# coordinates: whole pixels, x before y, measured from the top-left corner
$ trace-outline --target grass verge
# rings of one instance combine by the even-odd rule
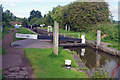
[[[81,72],[68,69],[64,69],[65,61],[65,59],[71,59],[72,61],[72,67],[77,68],[77,64],[76,66],[75,62],[68,51],[67,50],[63,50],[63,49],[59,52],[59,56],[57,56],[53,55],[53,50],[51,49],[36,49],[30,48],[32,49],[24,49],[26,57],[28,58],[31,63],[32,67],[33,70],[36,77],[37,78],[88,78],[88,77],[85,73]]]

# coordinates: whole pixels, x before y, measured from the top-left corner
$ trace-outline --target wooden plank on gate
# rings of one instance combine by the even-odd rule
[[[16,33],[16,38],[24,38],[33,39],[37,39],[38,35],[34,34],[24,34]]]

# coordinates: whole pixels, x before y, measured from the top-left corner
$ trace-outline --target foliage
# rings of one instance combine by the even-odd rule
[[[10,30],[10,28],[4,27],[2,33],[2,38],[5,38],[3,37],[9,33],[8,31]]]
[[[76,51],[72,51],[71,54],[77,54],[77,52]]]
[[[29,23],[29,25],[39,25],[44,23],[43,20],[43,18],[39,18],[35,17],[36,18],[32,18]]]
[[[36,20],[34,24],[38,25],[43,24],[44,24],[43,19],[44,18],[40,18]]]
[[[57,56],[51,55],[53,51],[52,49],[35,49],[31,48],[29,49],[24,49],[25,53],[26,56],[31,63],[33,71],[34,71],[36,78],[88,78],[86,74],[82,72],[72,70],[68,69],[64,69],[65,65],[65,59],[71,59],[72,61],[72,67],[75,67],[76,66],[75,62],[68,51],[64,50],[61,51],[59,55],[60,56],[55,57]]]
[[[108,76],[108,72],[104,69],[99,69],[93,74],[93,78],[110,78]]]
[[[4,6],[0,5],[0,14],[2,14],[2,19],[1,18],[0,20],[2,20],[2,22],[3,27],[7,27],[11,26],[9,22],[12,21],[14,21],[18,18],[14,15],[13,14],[13,13],[9,11],[11,10],[7,10],[3,12],[3,7]]]
[[[46,15],[44,15],[44,23],[49,26],[50,24],[50,26],[54,26],[54,22],[51,16],[51,12],[49,11],[50,12]]]
[[[32,10],[30,13],[30,17],[28,18],[29,22],[32,18],[42,18],[41,12],[37,10],[38,11]]]
[[[90,69],[87,68],[82,68],[82,70],[84,70],[85,71]]]
[[[120,29],[119,31],[120,26],[116,24],[108,23],[102,23],[104,24],[99,24],[97,27],[97,29],[96,27],[94,31],[96,32],[97,30],[101,30],[101,35],[106,34],[108,35],[104,38],[104,39],[116,41],[119,41],[120,38],[119,37]]]
[[[22,22],[22,26],[25,27],[29,26],[28,25],[28,20],[25,18],[23,18]]]
[[[77,31],[87,31],[92,29],[93,28],[92,25],[103,22],[109,22],[110,20],[109,18],[110,14],[109,14],[110,12],[108,8],[108,4],[104,2],[93,2],[95,3],[87,2],[88,3],[84,2],[74,2],[72,3],[67,5],[62,7],[63,6],[58,6],[52,10],[51,16],[53,20],[55,20],[59,22],[60,23],[60,27],[65,28],[63,27],[67,24],[70,25],[72,30]]]

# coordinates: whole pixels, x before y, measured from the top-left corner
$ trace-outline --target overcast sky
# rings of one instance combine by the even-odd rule
[[[3,4],[4,10],[4,11],[8,9],[9,10],[15,15],[15,16],[24,18],[24,17],[28,18],[30,15],[30,11],[34,10],[32,9],[36,10],[39,10],[42,14],[43,15],[47,13],[49,12],[47,11],[52,11],[53,7],[55,7],[59,5],[63,6],[68,4],[76,0],[0,0],[0,4]],[[118,1],[120,0],[104,0],[108,2],[109,6],[109,8],[111,12],[114,17],[113,18],[114,20],[118,20]]]

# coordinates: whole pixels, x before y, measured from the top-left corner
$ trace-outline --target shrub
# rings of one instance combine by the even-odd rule
[[[104,22],[104,24],[100,24],[95,30],[96,33],[97,30],[101,30],[101,35],[106,34],[108,35],[103,39],[111,40],[116,41],[118,41],[120,39],[119,36],[119,31],[120,33],[119,28],[120,26],[115,24],[109,23],[105,24]]]

